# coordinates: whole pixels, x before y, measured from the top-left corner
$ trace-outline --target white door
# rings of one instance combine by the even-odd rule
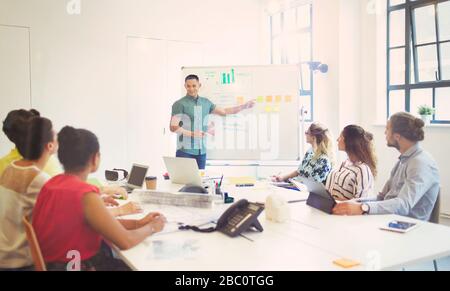
[[[0,25],[0,120],[3,121],[9,111],[17,109],[30,109],[31,103],[30,68],[29,35],[29,29],[27,28],[6,26]],[[13,146],[2,132],[0,135],[0,156],[4,156]]]
[[[154,175],[161,177],[164,168],[162,157],[165,152],[166,142],[166,138],[165,129],[169,123],[167,116],[167,100],[165,92],[167,73],[166,66],[167,50],[165,41],[140,38],[128,37],[128,56],[127,115],[127,154],[129,163],[139,163],[149,165],[149,175]]]

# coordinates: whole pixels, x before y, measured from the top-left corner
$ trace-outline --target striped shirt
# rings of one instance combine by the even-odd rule
[[[327,189],[336,200],[350,200],[360,198],[366,198],[371,196],[374,185],[374,178],[370,168],[367,164],[362,163],[354,164],[349,160],[347,160],[337,169],[333,170],[330,174],[326,184]]]

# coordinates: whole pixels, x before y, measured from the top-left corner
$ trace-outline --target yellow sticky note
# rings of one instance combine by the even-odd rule
[[[280,107],[279,106],[275,106],[274,108],[273,106],[273,112],[280,112]]]
[[[291,103],[292,101],[292,96],[285,96],[285,102],[287,103]]]
[[[276,96],[275,99],[276,104],[277,103],[281,103],[282,101],[282,96]]]
[[[257,103],[264,103],[264,97],[262,96],[258,96],[257,99]]]
[[[272,103],[273,101],[273,96],[267,96],[266,99],[267,104],[268,103]]]
[[[256,179],[252,177],[229,177],[228,180],[231,184],[254,184],[256,183]]]
[[[336,265],[347,269],[355,267],[360,265],[360,263],[359,262],[347,259],[339,259],[332,262]]]
[[[266,106],[265,108],[265,112],[269,112],[268,113],[272,112],[272,107],[270,106]]]

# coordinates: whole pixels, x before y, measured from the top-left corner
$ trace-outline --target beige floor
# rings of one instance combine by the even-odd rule
[[[440,220],[441,224],[442,224],[446,225],[450,227],[450,219],[446,218],[441,218],[441,222]]]

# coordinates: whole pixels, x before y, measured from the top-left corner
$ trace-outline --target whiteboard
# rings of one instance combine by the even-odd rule
[[[182,68],[183,78],[191,74],[198,75],[202,86],[198,95],[208,98],[219,107],[224,108],[237,106],[253,99],[256,103],[254,108],[242,112],[236,115],[224,117],[210,116],[208,122],[215,135],[208,135],[207,142],[207,160],[245,160],[258,161],[299,160],[299,90],[300,86],[298,65],[270,65],[268,66],[241,66],[219,67],[194,67]]]

